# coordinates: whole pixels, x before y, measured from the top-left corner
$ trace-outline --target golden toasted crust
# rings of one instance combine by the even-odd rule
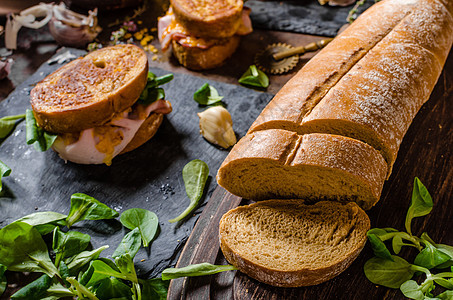
[[[30,95],[31,103],[38,125],[47,131],[57,133],[77,132],[82,130],[101,125],[112,118],[114,114],[123,111],[132,105],[138,98],[146,85],[148,68],[147,56],[143,50],[133,45],[118,45],[101,49],[91,53],[82,58],[77,59],[63,66],[48,76],[33,88]]]
[[[235,145],[219,169],[217,176],[217,183],[233,194],[247,199],[260,200],[276,198],[298,198],[308,200],[316,200],[324,199],[331,200],[354,201],[364,209],[370,209],[379,199],[386,176],[387,166],[380,153],[365,143],[346,137],[328,134],[309,134],[301,136],[286,130],[273,129],[260,131],[248,134]]]
[[[163,120],[163,114],[159,113],[151,113],[148,117],[140,127],[133,138],[127,146],[123,150],[120,154],[123,154],[130,151],[134,150],[142,145],[154,136],[161,124]]]
[[[177,21],[181,24],[192,34],[198,37],[215,38],[221,38],[233,36],[236,32],[240,24],[243,5],[243,0],[238,0],[170,0]]]
[[[172,44],[173,53],[181,64],[187,68],[194,70],[202,70],[215,68],[223,64],[227,58],[228,58],[234,53],[238,46],[240,41],[240,36],[235,35],[229,38],[219,40],[219,43],[207,49],[203,49],[196,47],[186,47],[181,45],[173,39]]]
[[[222,217],[219,227],[220,247],[227,261],[249,276],[267,284],[282,287],[294,287],[315,285],[327,281],[345,270],[354,260],[364,247],[366,240],[366,233],[370,227],[370,222],[366,213],[353,203],[343,204],[336,202],[321,201],[313,205],[306,205],[303,200],[268,200],[230,210]]]

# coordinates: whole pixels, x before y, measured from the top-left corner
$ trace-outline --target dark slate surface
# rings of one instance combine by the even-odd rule
[[[317,0],[276,1],[268,1],[248,0],[245,5],[252,9],[251,15],[252,23],[255,28],[267,29],[317,35],[334,37],[341,26],[347,23],[346,19],[350,10],[352,9],[353,5],[345,7],[335,7],[327,5],[321,6]],[[359,14],[375,2],[372,0],[368,0],[358,10]]]
[[[159,218],[160,233],[149,249],[141,249],[134,260],[142,277],[157,277],[164,268],[176,263],[177,258],[196,221],[197,217],[216,186],[215,177],[218,168],[228,152],[205,141],[199,133],[198,117],[196,113],[205,109],[194,102],[192,98],[194,92],[206,81],[217,88],[233,118],[235,132],[240,137],[244,135],[253,121],[273,95],[259,92],[239,86],[209,81],[189,75],[175,74],[175,79],[164,87],[168,99],[172,102],[173,112],[167,116],[155,137],[141,147],[130,153],[114,158],[112,166],[98,165],[79,165],[61,160],[56,153],[50,150],[44,153],[38,152],[25,143],[25,122],[20,123],[14,132],[0,146],[0,159],[13,169],[10,177],[3,178],[4,190],[0,196],[0,228],[21,217],[35,212],[50,211],[68,213],[70,205],[70,195],[78,192],[87,193],[121,213],[126,209],[138,207],[154,211]],[[179,215],[189,203],[185,191],[181,173],[183,166],[192,159],[202,159],[210,166],[210,173],[206,196],[202,199],[203,203],[196,211],[194,216],[179,224],[170,224],[168,220]],[[73,229],[91,234],[93,248],[108,244],[110,248],[104,251],[102,256],[110,257],[127,230],[123,228],[118,220],[86,221],[75,224]],[[4,101],[0,103],[0,117],[23,113],[29,105],[29,93],[35,83],[60,66],[44,64],[37,72],[21,85]],[[169,72],[158,69],[150,69],[159,76]],[[69,49],[73,54],[80,55],[84,53],[79,50]]]

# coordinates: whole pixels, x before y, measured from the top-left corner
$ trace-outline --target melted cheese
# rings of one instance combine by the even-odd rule
[[[65,161],[70,161],[81,164],[102,164],[111,165],[113,158],[120,153],[131,141],[140,127],[148,116],[154,111],[162,109],[162,100],[158,100],[147,106],[138,104],[134,106],[133,110],[129,109],[116,116],[107,124],[98,127],[87,129],[81,132],[77,139],[77,134],[69,134],[59,135],[52,147]]]

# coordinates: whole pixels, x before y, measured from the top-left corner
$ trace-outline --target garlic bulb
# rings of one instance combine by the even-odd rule
[[[79,14],[65,8],[64,4],[62,3],[58,5],[53,6],[53,16],[49,23],[49,29],[52,35],[60,45],[75,47],[81,47],[92,41],[102,29],[97,24],[97,8],[92,11],[89,11],[89,15],[87,16]]]
[[[235,144],[237,140],[232,126],[233,125],[231,116],[229,112],[224,107],[220,106],[214,106],[202,112],[197,114],[200,119],[199,127],[200,125],[200,132],[204,138],[205,138],[210,142],[218,145],[226,149]]]
[[[49,23],[51,33],[58,43],[65,46],[82,46],[93,40],[101,30],[97,23],[97,9],[89,12],[88,16],[82,15],[74,12],[66,8],[62,2],[60,5],[42,3],[24,10],[17,15],[8,13],[5,31],[5,46],[9,49],[16,49],[17,45],[17,35],[21,27],[25,27],[34,29],[38,29]]]

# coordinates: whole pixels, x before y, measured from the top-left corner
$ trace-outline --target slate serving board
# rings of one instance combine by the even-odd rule
[[[196,113],[207,109],[198,105],[193,99],[193,93],[207,81],[217,89],[219,94],[225,97],[223,101],[232,115],[235,131],[239,137],[244,135],[246,131],[272,95],[235,85],[215,82],[185,74],[174,74],[174,80],[164,86],[166,98],[172,102],[173,112],[165,117],[163,124],[156,135],[148,142],[136,150],[114,159],[112,166],[98,165],[78,165],[70,162],[66,163],[53,151],[37,152],[32,146],[25,143],[25,122],[20,123],[14,132],[0,144],[0,159],[12,169],[11,175],[3,179],[4,190],[0,195],[0,228],[21,217],[35,212],[50,211],[68,213],[70,205],[70,194],[81,192],[92,196],[121,213],[127,209],[139,207],[154,211],[159,218],[160,232],[149,249],[140,249],[135,260],[141,278],[158,277],[163,269],[174,265],[200,213],[216,186],[215,177],[218,168],[228,152],[207,142],[199,133],[199,119]],[[184,165],[194,159],[200,159],[206,162],[210,168],[210,175],[201,206],[195,212],[193,216],[177,224],[172,224],[167,221],[180,214],[189,204],[181,174]],[[109,258],[126,232],[118,220],[86,221],[74,225],[73,229],[92,235],[93,249],[105,245],[111,246],[100,255]],[[29,93],[34,84],[62,65],[56,64],[51,65],[44,63],[35,74],[22,84],[6,99],[0,103],[0,117],[24,113],[29,106]],[[86,52],[74,49],[66,49],[78,57]],[[170,72],[152,68],[152,72],[159,76]]]
[[[317,0],[276,1],[249,0],[244,4],[252,9],[250,16],[254,27],[264,29],[283,31],[307,34],[334,37],[342,26],[347,23],[347,18],[350,10],[352,9],[353,5],[345,7],[333,6],[327,5],[321,6]],[[359,15],[374,3],[374,0],[367,0],[363,5],[358,8],[357,14]]]

